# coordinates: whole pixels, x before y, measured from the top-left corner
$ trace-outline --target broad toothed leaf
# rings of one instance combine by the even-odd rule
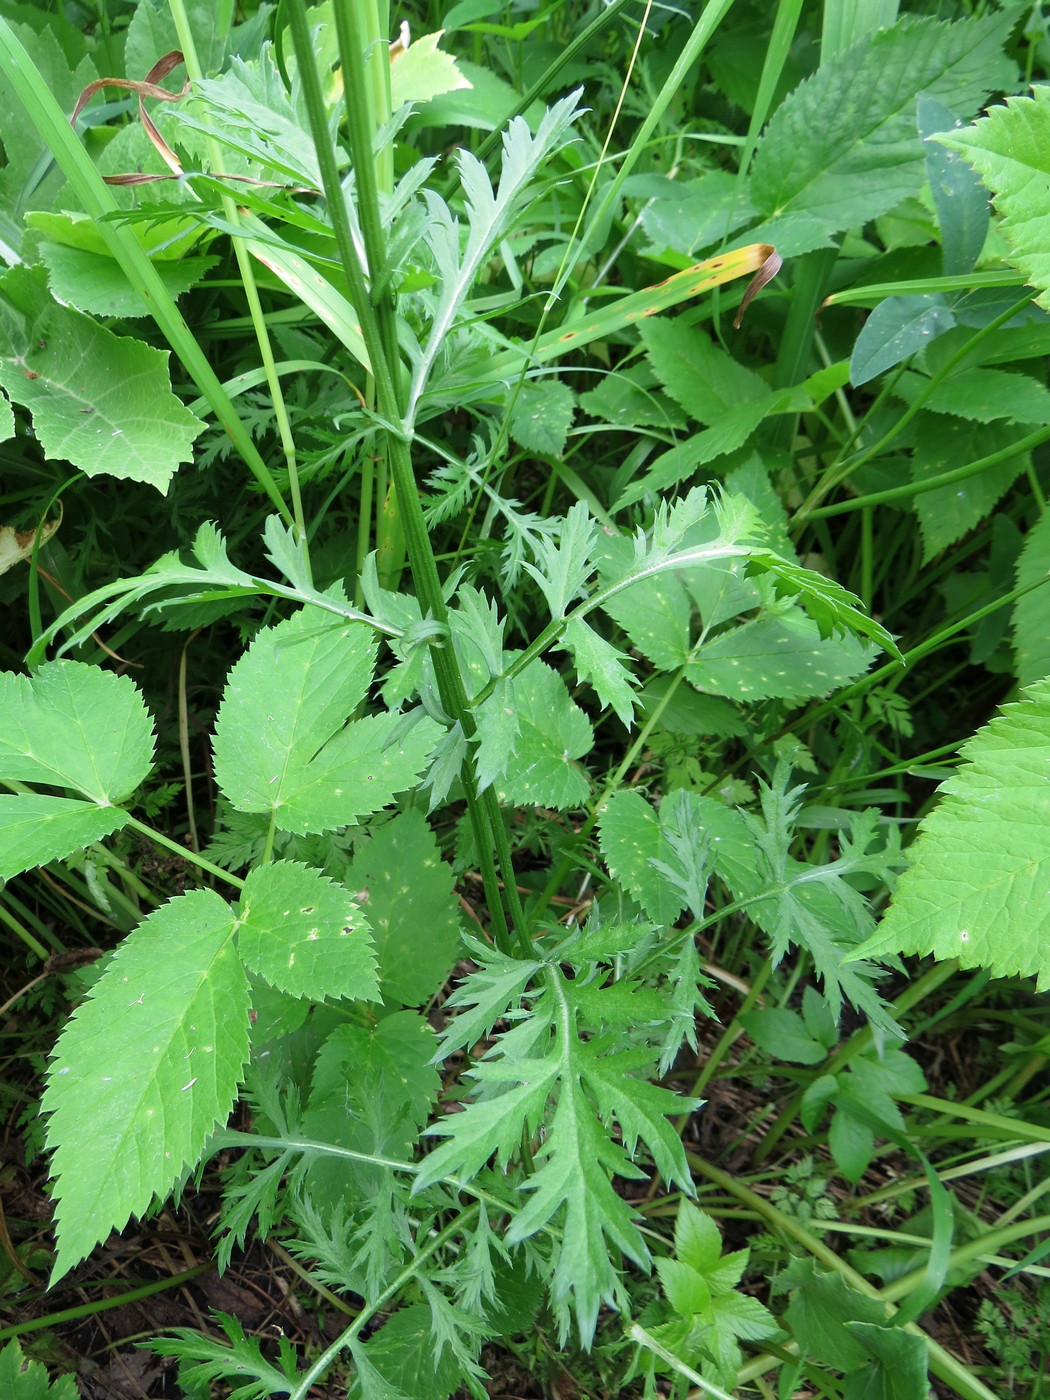
[[[198,1161],[212,1130],[226,1122],[249,1051],[249,985],[233,946],[234,916],[229,906],[214,892],[199,889],[162,905],[125,939],[106,971],[68,1023],[59,1040],[43,1101],[52,1156],[58,1245],[54,1277],[61,1277],[113,1229],[124,1227],[130,1215],[142,1215],[156,1198],[163,1199]]]

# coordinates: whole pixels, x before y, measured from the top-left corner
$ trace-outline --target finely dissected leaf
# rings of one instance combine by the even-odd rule
[[[935,99],[922,94],[917,102],[917,125],[924,144],[926,170],[940,226],[942,251],[942,269],[945,275],[966,274],[974,268],[986,242],[990,223],[990,214],[987,193],[974,173],[955,152],[947,150],[935,137],[938,133],[956,134],[962,123],[949,108]]]
[[[247,1336],[236,1318],[220,1312],[213,1314],[229,1340],[228,1345],[198,1330],[175,1328],[173,1337],[165,1336],[151,1339],[150,1348],[158,1354],[182,1358],[178,1377],[183,1385],[199,1387],[217,1383],[236,1384],[230,1392],[230,1400],[269,1400],[270,1396],[290,1394],[295,1384],[296,1368],[296,1352],[283,1336],[278,1343],[281,1370],[264,1360],[259,1342]]]
[[[1004,105],[997,105],[973,125],[963,131],[936,138],[949,149],[960,153],[978,172],[992,193],[994,205],[1002,217],[1001,231],[1012,250],[1012,260],[1038,290],[1037,301],[1045,307],[1050,299],[1050,253],[1046,229],[1050,228],[1050,200],[1047,195],[1047,178],[1050,173],[1050,92],[1040,84],[1026,97],[1009,97]]]
[[[871,665],[873,649],[852,637],[821,638],[817,625],[797,607],[758,617],[705,643],[685,672],[689,682],[701,689],[742,701],[773,697],[798,700],[806,697],[825,695],[863,674]]]
[[[576,398],[568,386],[553,378],[524,381],[519,390],[509,417],[509,431],[514,441],[527,450],[541,455],[558,457],[563,453],[567,437],[574,417]]]
[[[317,1001],[332,998],[379,999],[375,965],[367,923],[346,889],[307,865],[284,861],[262,865],[249,873],[238,906],[238,951],[245,965],[282,991]]]
[[[576,1022],[589,995],[549,964],[530,1019],[508,1032],[472,1071],[486,1095],[432,1129],[447,1139],[425,1161],[415,1189],[421,1189],[448,1173],[475,1174],[494,1153],[498,1166],[507,1163],[520,1148],[522,1133],[534,1134],[553,1095],[557,1101],[536,1158],[537,1170],[526,1182],[532,1194],[507,1231],[507,1243],[519,1242],[559,1218],[561,1231],[551,1297],[563,1333],[568,1331],[570,1305],[583,1340],[591,1339],[601,1300],[614,1301],[618,1287],[613,1251],[619,1251],[644,1267],[649,1256],[628,1204],[613,1189],[609,1175],[639,1176],[632,1159],[643,1141],[665,1181],[687,1186],[689,1179],[681,1143],[665,1115],[696,1105],[638,1076],[648,1067],[648,1050],[603,1053],[608,1040],[581,1040]],[[615,1020],[633,1025],[632,1008],[615,999],[609,1004]],[[623,1145],[609,1137],[608,1127],[614,1120],[621,1128]],[[535,1047],[536,1055],[521,1054],[523,1044]]]
[[[362,847],[345,877],[372,929],[383,997],[408,1006],[418,1005],[436,993],[458,957],[460,948],[459,911],[451,868],[441,859],[434,835],[418,811],[404,812],[376,831]]]
[[[780,105],[770,122],[755,158],[750,195],[758,211],[770,221],[771,238],[794,253],[824,245],[829,234],[864,223],[886,212],[919,187],[924,175],[923,149],[914,124],[916,99],[921,92],[962,113],[972,112],[987,92],[1014,86],[1017,71],[1000,53],[1013,21],[1007,11],[945,25],[929,18],[900,20],[894,27],[873,32],[822,66]],[[786,241],[773,232],[784,215],[795,216]]]
[[[0,794],[0,880],[8,879],[29,869],[66,856],[121,829],[127,820],[127,814],[120,808],[99,806],[74,800],[35,794],[12,796]]]
[[[61,1034],[43,1100],[55,1187],[58,1250],[54,1277],[62,1276],[114,1228],[122,1228],[131,1214],[142,1215],[156,1197],[164,1198],[200,1157],[210,1133],[228,1116],[249,1051],[248,980],[233,948],[234,915],[228,905],[212,891],[198,890],[164,904],[126,938],[107,969]]]
[[[1041,990],[1050,984],[1050,947],[1043,933],[1050,874],[1050,681],[1031,686],[1022,701],[1007,706],[960,751],[965,765],[942,786],[942,800],[921,825],[920,834],[910,850],[912,861],[877,932],[853,956],[865,956],[891,951],[958,959],[962,967],[987,966],[996,976],[1036,976]]]
[[[654,862],[668,860],[672,852],[658,815],[641,795],[628,789],[622,789],[612,794],[602,812],[600,827],[600,849],[611,873],[640,904],[654,922],[665,928],[673,925],[685,906],[683,895],[657,869]]]
[[[0,778],[75,788],[100,806],[109,807],[127,798],[147,775],[152,764],[154,745],[151,719],[138,690],[129,679],[80,662],[62,661],[44,664],[32,678],[9,672],[0,673]]]
[[[633,672],[628,669],[628,658],[580,618],[571,618],[566,625],[559,647],[571,652],[579,680],[592,685],[602,705],[612,710],[626,727],[630,728],[633,723],[635,706],[640,703],[634,687],[637,683]]]
[[[17,340],[0,341],[0,384],[12,400],[30,410],[36,434],[46,458],[68,461],[89,475],[106,474],[122,479],[145,481],[164,493],[179,465],[192,459],[192,443],[205,426],[172,394],[168,372],[168,355],[137,340],[116,335],[70,307],[55,304],[23,269],[15,268],[4,277],[0,295],[15,296],[24,321]]]
[[[850,380],[856,387],[865,384],[884,371],[900,363],[923,349],[935,339],[951,330],[956,324],[955,314],[945,298],[940,293],[889,297],[874,308],[856,340],[850,357]]]
[[[77,1380],[74,1374],[64,1375],[51,1384],[46,1368],[38,1361],[26,1359],[17,1340],[11,1340],[0,1352],[0,1393],[8,1400],[78,1400]]]
[[[490,1032],[497,1021],[507,1013],[517,1013],[520,998],[525,988],[544,964],[540,962],[508,957],[495,948],[465,935],[463,940],[465,949],[478,965],[476,970],[463,980],[446,1002],[446,1006],[457,1008],[457,1015],[448,1023],[442,1036],[440,1058],[445,1059],[456,1050],[472,1046]],[[458,1008],[469,1007],[469,1012]]]
[[[404,1011],[385,1016],[374,1026],[341,1025],[327,1037],[315,1060],[308,1104],[302,1118],[304,1135],[367,1156],[410,1161],[441,1086],[434,1064],[435,1037],[424,1019],[417,1012]],[[319,1210],[329,1211],[353,1201],[368,1202],[389,1185],[389,1170],[378,1165],[320,1154],[311,1164],[307,1175],[310,1197]],[[366,1286],[367,1261],[355,1262],[351,1279],[361,1287]],[[348,1278],[340,1286],[352,1284]]]
[[[309,608],[258,635],[245,655],[231,670],[217,721],[214,746],[216,777],[237,810],[273,813],[280,828],[302,834],[348,825],[388,804],[396,792],[412,785],[423,770],[438,729],[429,719],[415,726],[397,742],[390,741],[400,718],[390,714],[345,723],[363,699],[374,667],[375,647],[368,630],[355,624],[339,625],[317,609]]]
[[[914,498],[914,507],[923,536],[923,561],[927,562],[983,520],[1030,460],[1027,453],[1010,457],[965,480],[923,492]],[[921,414],[914,426],[915,450],[912,467],[912,479],[918,483],[1010,447],[1017,437],[1016,430],[1002,423],[967,423],[940,415]]]
[[[528,195],[534,177],[552,151],[564,144],[570,126],[578,115],[578,92],[557,102],[542,117],[534,137],[523,118],[515,117],[504,132],[501,176],[498,188],[494,193],[483,165],[462,147],[456,152],[461,182],[467,200],[469,230],[465,244],[461,242],[459,226],[444,201],[434,191],[424,191],[429,217],[427,234],[439,273],[439,294],[435,304],[427,343],[414,368],[405,417],[406,424],[412,424],[431,370],[490,249],[504,236]]]
[[[1017,586],[1024,587],[1043,581],[1042,585],[1021,596],[1013,606],[1012,624],[1017,680],[1022,685],[1028,685],[1050,674],[1050,513],[1044,512],[1026,536],[1024,546],[1017,564]]]
[[[524,567],[537,582],[546,599],[553,621],[561,620],[582,591],[585,583],[592,572],[592,557],[597,536],[597,525],[582,502],[576,502],[562,521],[557,542],[546,536],[537,537],[534,547],[537,564],[526,563]]]
[[[574,762],[588,753],[593,741],[593,730],[582,710],[571,700],[560,677],[543,662],[533,661],[514,681],[514,697],[519,723],[516,751],[499,783],[499,801],[528,806],[545,806],[563,809],[583,804],[590,791],[588,780]]]
[[[789,811],[776,811],[777,793],[766,790],[775,804],[763,823],[710,798],[695,798],[701,822],[710,839],[715,868],[736,899],[748,899],[747,915],[771,937],[774,960],[781,958],[792,943],[806,950],[812,957],[833,1017],[838,1018],[844,997],[884,1029],[897,1034],[896,1027],[871,984],[872,968],[854,961],[856,944],[869,933],[874,921],[865,900],[842,875],[850,873],[847,865],[808,866],[788,855],[792,831]],[[871,858],[876,867],[883,863],[877,854]]]
[[[322,182],[305,112],[297,111],[267,46],[260,58],[247,63],[235,57],[221,77],[201,79],[194,87],[195,103],[174,106],[170,116],[182,126],[215,138],[219,143],[245,158],[254,175],[285,180],[320,191]]]

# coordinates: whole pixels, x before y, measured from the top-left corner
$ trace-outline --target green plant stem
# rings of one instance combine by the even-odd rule
[[[950,1257],[950,1269],[957,1269],[981,1259],[986,1255],[996,1254],[1004,1247],[1035,1234],[1040,1234],[1050,1229],[1050,1216],[1045,1215],[1021,1221],[1001,1228],[992,1228],[981,1234],[979,1238],[966,1243],[953,1250]],[[880,1295],[889,1302],[906,1296],[920,1283],[923,1270],[916,1270],[886,1286]]]
[[[149,308],[150,314],[208,403],[247,466],[282,518],[291,525],[291,514],[269,470],[209,362],[183,318],[154,265],[128,226],[108,221],[122,212],[8,22],[0,17],[0,74],[24,105],[30,119],[86,211],[95,222],[99,234],[129,282]]]
[[[46,962],[50,953],[21,922],[14,917],[8,910],[4,901],[0,898],[0,922],[6,925],[42,962]]]
[[[239,890],[244,888],[245,881],[211,862],[134,817],[128,815],[125,826],[137,831],[151,842],[164,846],[184,860],[224,883]]]
[[[563,264],[548,299],[548,305],[553,305],[571,276],[575,265],[590,251],[590,232],[602,225],[613,204],[619,199],[622,187],[638,160],[647,149],[651,137],[688,74],[695,68],[707,44],[733,5],[734,0],[709,0],[700,15],[675,64],[634,135],[628,148],[591,217],[589,227],[577,244],[575,251]]]
[[[694,1384],[703,1393],[712,1396],[716,1400],[734,1400],[731,1395],[713,1382],[705,1379],[668,1350],[637,1323],[632,1322],[627,1328],[627,1335],[632,1339],[661,1358],[673,1371]]]
[[[428,1241],[372,1303],[362,1309],[350,1326],[327,1348],[301,1378],[290,1394],[289,1400],[306,1400],[310,1389],[324,1374],[340,1353],[354,1342],[364,1327],[408,1286],[420,1272],[425,1262],[468,1226],[481,1208],[476,1204],[469,1207]]]
[[[893,659],[864,677],[839,691],[831,698],[795,717],[769,738],[746,752],[708,785],[705,794],[715,789],[742,768],[750,764],[764,748],[795,731],[808,728],[827,715],[839,709],[855,696],[893,677],[950,642],[952,638],[1002,607],[1010,605],[1035,588],[1044,586],[1050,579],[1050,574],[1022,588],[1017,588],[961,619],[950,624],[903,654],[902,660]]]
[[[686,1153],[690,1166],[742,1202],[777,1229],[797,1242],[815,1259],[838,1274],[852,1288],[866,1297],[887,1304],[888,1315],[892,1313],[892,1306],[883,1293],[796,1220],[782,1212],[739,1180],[693,1153]],[[962,1363],[931,1339],[914,1323],[905,1323],[903,1329],[912,1335],[922,1337],[928,1348],[930,1369],[936,1377],[954,1388],[966,1400],[999,1400],[996,1396]],[[780,1362],[778,1357],[762,1356],[747,1363],[738,1374],[738,1385],[744,1385]]]
[[[1050,1128],[1045,1128],[1025,1121],[991,1113],[962,1104],[954,1103],[925,1094],[899,1096],[899,1102],[939,1113],[944,1121],[958,1119],[987,1128],[1005,1139],[1050,1143]]]
[[[937,989],[959,970],[954,959],[934,964],[921,978],[909,985],[893,1004],[894,1016],[899,1019]],[[802,1093],[796,1093],[785,1104],[774,1123],[755,1151],[753,1160],[757,1166],[767,1160],[776,1145],[797,1117],[802,1097]],[[873,1043],[873,1033],[870,1026],[866,1025],[859,1028],[820,1068],[823,1075],[835,1075]]]
[[[899,486],[796,514],[792,523],[807,523],[812,520],[833,517],[879,504],[903,502],[930,491],[959,483],[1050,440],[1050,427],[1041,427],[1007,447],[948,472],[917,482],[905,483]]]
[[[306,565],[309,569],[308,541],[298,474],[296,449],[279,374],[260,299],[251,258],[243,238],[234,236],[232,243],[241,283],[262,360],[274,415],[285,458],[292,501],[292,508],[299,538],[304,547]],[[168,0],[187,74],[192,82],[198,83],[204,76],[196,49],[193,31],[183,0]],[[224,193],[221,197],[223,211],[228,222],[236,228],[241,220],[235,201]],[[222,167],[219,142],[209,133],[206,138],[212,169],[217,173]]]
[[[894,424],[873,446],[839,463],[828,471],[793,517],[792,526],[839,513],[844,509],[855,509],[882,501],[902,498],[961,480],[993,463],[992,459],[984,459],[979,466],[975,464],[924,482],[855,499],[839,506],[816,509],[817,503],[851,474],[883,452],[918,413],[938,387],[975,349],[1028,305],[1033,294],[1029,293],[976,333],[929,378],[916,397]],[[1021,443],[1005,454],[992,454],[995,462],[1025,448]],[[1050,437],[1050,429],[1045,429],[1039,441]]]
[[[197,1265],[180,1274],[123,1291],[95,1302],[84,1303],[72,1308],[54,1312],[0,1329],[0,1342],[28,1333],[83,1319],[169,1290],[183,1287],[189,1282],[212,1269],[214,1265],[211,1260]]]
[[[557,76],[563,68],[573,63],[577,56],[586,50],[592,42],[633,0],[610,0],[593,21],[568,44],[559,48],[548,63],[544,65],[543,72],[521,97],[499,127],[493,130],[480,144],[475,154],[482,162],[496,149],[502,138],[502,132],[514,117],[524,114],[534,102],[557,87]]]
[[[353,243],[313,52],[304,0],[289,0],[288,13],[310,123],[336,241],[374,375],[379,416],[386,426],[386,445],[412,573],[423,613],[437,623],[446,640],[430,650],[443,709],[460,725],[468,744],[476,732],[464,683],[451,643],[446,604],[412,469],[408,438],[402,419],[399,391],[395,310],[391,297],[374,307]],[[351,150],[356,174],[361,226],[370,267],[383,266],[384,243],[367,108],[351,100],[367,81],[361,24],[355,5],[336,7]],[[494,792],[479,795],[472,762],[468,757],[462,775],[495,939],[503,951],[510,952],[511,940],[496,865],[503,874],[503,890],[522,954],[532,954],[518,894],[510,849]]]

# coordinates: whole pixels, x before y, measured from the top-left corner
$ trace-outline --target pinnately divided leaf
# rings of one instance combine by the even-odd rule
[[[167,1195],[199,1160],[211,1132],[229,1116],[249,1050],[249,984],[233,946],[234,917],[229,905],[211,890],[196,890],[163,905],[126,938],[107,969],[60,1036],[43,1100],[54,1180],[58,1249],[53,1278],[61,1277],[114,1229]]]
[[[1021,701],[1008,705],[961,750],[965,765],[942,786],[943,799],[924,822],[911,850],[912,862],[879,929],[853,956],[858,958],[893,952],[958,959],[962,968],[987,967],[997,976],[1036,976],[1040,990],[1050,986],[1050,943],[1046,936],[1045,910],[1050,899],[1050,679],[1031,686]]]
[[[1042,84],[1033,87],[1031,96],[1011,97],[965,130],[936,137],[939,142],[958,153],[976,170],[993,194],[993,201],[1002,218],[1001,232],[1013,251],[1013,261],[1038,290],[1037,301],[1045,307],[1050,303],[1050,249],[1046,236],[1050,221],[1050,200],[1047,196],[1047,176],[1050,171],[1050,91]]]
[[[374,667],[375,647],[367,628],[357,624],[335,625],[324,612],[310,607],[260,634],[231,671],[217,721],[214,746],[216,777],[237,810],[272,814],[281,829],[304,834],[349,825],[387,805],[397,792],[412,785],[422,772],[439,730],[426,718],[395,742],[392,738],[400,718],[392,713],[346,723],[364,698]]]
[[[416,1184],[417,1191],[451,1173],[476,1174],[491,1156],[504,1166],[519,1149],[522,1133],[535,1134],[553,1099],[549,1120],[536,1155],[537,1171],[525,1181],[530,1199],[508,1228],[507,1243],[519,1242],[556,1221],[560,1228],[551,1298],[563,1337],[569,1330],[571,1310],[585,1345],[591,1340],[602,1301],[615,1305],[619,1284],[615,1258],[621,1253],[646,1269],[650,1256],[629,1204],[613,1189],[612,1176],[636,1177],[643,1174],[634,1160],[640,1142],[645,1144],[664,1180],[691,1189],[683,1148],[666,1115],[697,1106],[645,1078],[651,1056],[649,1050],[607,1050],[608,1041],[582,1038],[576,1021],[587,998],[555,965],[547,965],[528,1031],[541,1055],[502,1054],[503,1040],[471,1072],[485,1094],[461,1113],[448,1116],[433,1131],[447,1138],[426,1160]],[[619,1126],[622,1143],[608,1133],[614,1122]]]
[[[46,664],[33,678],[10,672],[0,673],[0,779],[75,789],[83,799],[31,792],[0,796],[0,878],[7,879],[29,868],[66,855],[122,828],[127,818],[118,803],[127,798],[148,774],[154,754],[152,722],[136,686],[128,679],[82,663],[63,661]]]

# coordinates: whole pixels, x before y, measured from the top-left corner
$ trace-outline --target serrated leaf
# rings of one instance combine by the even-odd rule
[[[666,862],[673,854],[656,812],[640,794],[625,788],[613,793],[605,805],[600,822],[600,848],[611,873],[639,903],[656,925],[665,928],[673,926],[685,906],[684,896],[654,865],[655,861]]]
[[[873,649],[852,637],[821,638],[817,624],[796,607],[783,612],[762,615],[708,641],[701,648],[695,661],[687,667],[686,677],[696,688],[743,701],[774,697],[793,700],[828,694],[862,674],[871,666]]]
[[[923,539],[923,563],[927,562],[986,518],[995,504],[1031,460],[1028,453],[1008,457],[963,481],[921,492],[913,500]],[[921,414],[914,426],[915,451],[912,463],[912,477],[915,484],[940,475],[966,463],[1008,448],[1016,439],[1016,431],[1001,423],[967,423],[938,415]]]
[[[491,694],[475,707],[476,743],[476,774],[479,791],[483,791],[504,776],[515,759],[521,720],[515,679],[502,678],[496,682]]]
[[[83,663],[60,661],[46,664],[31,678],[11,672],[0,673],[0,776],[14,780],[74,788],[101,806],[110,806],[127,798],[147,775],[152,763],[154,744],[151,719],[139,692],[130,679]]]
[[[797,1013],[785,1008],[768,1007],[761,1010],[745,1013],[739,1018],[744,1029],[758,1047],[780,1060],[799,1064],[819,1064],[827,1058],[827,1049],[809,1035],[802,1019]]]
[[[127,821],[127,814],[120,808],[98,806],[73,800],[34,794],[12,796],[0,794],[0,880],[8,879],[29,869],[66,856],[121,829]]]
[[[54,243],[44,242],[40,254],[48,270],[48,283],[56,298],[89,315],[107,317],[133,318],[149,316],[152,309],[128,280],[123,270],[111,257]],[[199,281],[219,260],[215,257],[186,257],[177,261],[157,260],[155,266],[170,295],[176,299]]]
[[[628,658],[591,628],[582,618],[574,617],[567,622],[559,647],[571,652],[580,682],[590,682],[603,706],[611,709],[628,729],[632,727],[635,706],[640,703],[635,691],[636,679],[627,666]]]
[[[1050,255],[1046,232],[1050,226],[1050,200],[1047,195],[1048,155],[1050,144],[1050,91],[1038,84],[1029,96],[1008,98],[963,132],[937,137],[942,144],[961,155],[980,175],[992,193],[994,205],[1002,217],[1000,229],[1012,251],[1012,260],[1038,292],[1036,300],[1043,306],[1050,304]]]
[[[162,905],[129,935],[60,1036],[41,1107],[49,1116],[46,1140],[51,1148],[58,1244],[54,1278],[61,1277],[111,1231],[146,1211],[155,1198],[164,1198],[200,1157],[210,1134],[226,1120],[235,1098],[249,1046],[249,985],[233,947],[234,916],[228,905],[213,891],[197,890]]]
[[[378,986],[367,922],[343,885],[334,882],[312,867],[283,860],[261,866],[249,873],[239,902],[237,948],[244,963],[273,986],[293,995],[319,1001],[327,997],[378,1000]]]
[[[408,811],[399,815],[371,835],[351,865],[345,879],[359,901],[372,930],[383,997],[411,1007],[421,1003],[438,991],[460,952],[459,913],[451,868],[441,859],[434,835],[418,812]]]
[[[52,1386],[45,1366],[35,1360],[27,1360],[17,1340],[11,1340],[0,1352],[0,1393],[8,1400],[78,1400],[78,1388],[75,1374],[70,1374],[58,1377]]]
[[[408,47],[392,57],[390,81],[391,87],[391,109],[394,113],[406,102],[425,103],[444,93],[471,88],[471,83],[459,69],[454,55],[439,50],[437,46],[444,30],[415,37]]]
[[[1040,990],[1050,985],[1050,945],[1044,935],[1042,911],[1050,893],[1050,681],[1033,684],[1020,702],[1009,705],[960,750],[965,764],[942,788],[940,804],[925,818],[910,852],[912,861],[877,932],[852,956],[864,957],[889,951],[958,959],[962,968],[987,967],[997,976],[1036,976]]]
[[[591,790],[587,778],[574,763],[589,752],[593,741],[593,730],[582,710],[571,700],[560,677],[543,662],[533,661],[514,681],[519,730],[514,758],[500,784],[499,801],[525,806],[544,806],[563,809],[584,803]]]
[[[1023,424],[1050,424],[1050,394],[1045,385],[1026,374],[1002,371],[983,366],[958,372],[937,386],[924,398],[923,407],[929,411],[985,423],[1000,419]],[[922,376],[906,372],[893,386],[894,395],[910,403],[926,388],[927,382]]]
[[[562,455],[575,412],[576,398],[568,386],[554,378],[547,377],[537,380],[526,380],[520,387],[509,417],[509,432],[515,442],[524,449],[541,455],[558,457]]]
[[[848,1103],[844,1103],[833,1116],[828,1135],[828,1145],[834,1160],[842,1174],[854,1186],[860,1181],[874,1156],[875,1146],[875,1135],[869,1125],[848,1113]]]
[[[433,1108],[441,1083],[433,1064],[435,1036],[420,1014],[408,1010],[386,1015],[375,1026],[340,1025],[325,1039],[314,1064],[309,1100],[302,1122],[304,1135],[354,1152],[411,1161],[419,1134]],[[312,1202],[321,1210],[336,1209],[350,1197],[367,1200],[376,1194],[390,1174],[381,1166],[320,1154],[309,1166],[307,1177]],[[354,1281],[364,1284],[355,1268]]]
[[[1019,684],[1028,685],[1050,674],[1050,513],[1044,511],[1026,536],[1017,567],[1017,585],[1020,589],[1044,580],[1043,585],[1033,589],[1017,599],[1012,612],[1013,641],[1016,661],[1016,673]]]
[[[1003,12],[947,25],[928,18],[900,20],[890,28],[874,31],[824,64],[778,107],[757,150],[751,183],[751,197],[760,214],[773,221],[766,227],[779,247],[783,242],[776,230],[787,215],[796,221],[792,246],[794,253],[821,246],[829,233],[860,225],[886,212],[918,188],[924,175],[923,151],[915,126],[915,100],[921,92],[963,113],[972,112],[987,92],[1014,86],[1017,70],[1000,52],[1013,22],[1010,14]]]
[[[683,665],[689,656],[691,602],[679,577],[669,573],[635,582],[605,602],[602,607],[627,633],[631,641],[659,670],[674,670]],[[601,578],[604,587],[628,571],[633,554],[630,540],[623,538],[605,540],[606,558],[601,567]]]
[[[25,319],[21,345],[0,342],[0,384],[11,399],[29,410],[45,459],[68,461],[90,476],[101,474],[149,483],[164,494],[179,465],[192,459],[192,443],[205,426],[171,392],[167,354],[130,337],[119,337],[74,309],[54,303],[22,269],[13,269],[3,280],[1,293],[18,296]]]
[[[767,385],[752,371],[740,364],[714,343],[706,331],[678,320],[653,317],[641,323],[639,334],[654,372],[672,397],[688,414],[704,425],[711,425],[723,419],[726,413],[749,401],[763,399],[768,393]]]
[[[879,1326],[885,1322],[885,1309],[881,1302],[850,1289],[838,1274],[830,1273],[818,1275],[813,1260],[796,1260],[790,1271],[790,1281],[795,1285],[791,1301],[785,1313],[785,1319],[793,1337],[805,1353],[820,1358],[822,1363],[847,1372],[864,1366],[871,1359],[866,1348],[847,1328],[850,1323],[860,1321]]]
[[[230,673],[217,721],[214,744],[216,777],[232,804],[240,811],[272,813],[281,829],[306,834],[350,824],[388,804],[397,792],[416,783],[439,731],[434,723],[424,719],[396,742],[390,740],[401,719],[393,714],[346,722],[364,697],[374,667],[375,647],[367,628],[356,624],[333,624],[330,615],[309,607],[292,618],[260,633]]]
[[[843,1400],[926,1400],[930,1390],[927,1374],[929,1351],[926,1341],[922,1336],[909,1334],[900,1327],[880,1323],[851,1320],[844,1325],[875,1361],[874,1366],[869,1363],[852,1372],[847,1378]]]

